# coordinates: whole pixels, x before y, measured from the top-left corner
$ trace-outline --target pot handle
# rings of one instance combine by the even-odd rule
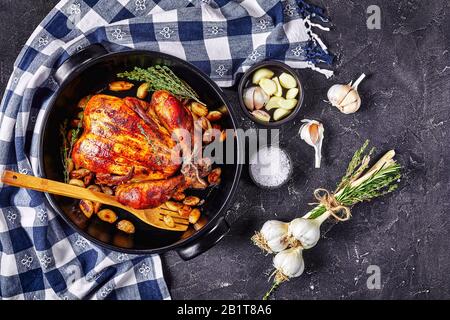
[[[88,62],[92,60],[110,52],[101,44],[93,44],[89,46],[71,56],[61,64],[54,74],[54,78],[58,85],[61,85],[65,80],[75,69]]]
[[[229,224],[228,224],[223,216],[217,222],[215,226],[208,231],[197,241],[187,245],[177,250],[177,252],[182,259],[186,261],[192,259],[208,250],[220,241],[230,230]]]

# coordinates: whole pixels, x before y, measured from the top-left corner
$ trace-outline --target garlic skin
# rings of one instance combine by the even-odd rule
[[[328,91],[327,95],[328,99],[331,104],[339,109],[342,113],[346,114],[350,114],[358,111],[361,105],[361,99],[357,89],[362,80],[367,76],[363,73],[355,82],[352,86],[352,82],[349,84],[337,84],[332,86]]]
[[[273,260],[273,264],[276,270],[275,281],[280,283],[287,280],[291,278],[299,277],[303,272],[305,267],[303,258],[302,253],[302,247],[295,247],[283,251],[276,254]]]
[[[299,131],[301,139],[311,146],[315,148],[315,168],[320,168],[322,155],[321,153],[323,140],[324,136],[324,129],[323,124],[315,120],[304,119],[302,122],[305,123],[300,129]]]
[[[320,227],[321,223],[318,219],[314,219],[296,218],[290,222],[288,230],[289,235],[293,237],[299,241],[301,245],[304,249],[310,249],[316,245],[320,238]]]
[[[262,227],[260,232],[266,241],[269,248],[274,252],[278,252],[282,251],[288,247],[288,242],[287,244],[286,238],[288,231],[289,224],[287,223],[275,220],[269,220]]]

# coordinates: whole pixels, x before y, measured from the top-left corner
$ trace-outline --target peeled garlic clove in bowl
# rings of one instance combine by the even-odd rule
[[[268,101],[270,97],[266,94],[262,88],[254,86],[247,89],[245,91],[243,95],[243,99],[244,103],[248,110],[252,111],[256,109],[257,110],[259,110],[263,108]]]
[[[315,120],[304,119],[302,122],[306,123],[301,127],[299,132],[301,139],[311,146],[315,148],[315,168],[320,168],[321,160],[321,154],[322,144],[324,136],[324,129],[323,124]]]
[[[350,114],[358,111],[361,105],[361,99],[357,89],[362,80],[367,76],[363,73],[355,82],[354,84],[337,84],[332,86],[328,91],[327,95],[328,99],[331,104],[339,109],[342,113],[346,114]]]

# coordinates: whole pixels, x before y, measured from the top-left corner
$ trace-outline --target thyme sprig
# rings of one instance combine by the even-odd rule
[[[71,129],[70,142],[67,136],[70,131],[67,129],[68,125],[67,118],[60,127],[60,133],[63,143],[61,150],[61,157],[63,164],[63,170],[64,180],[67,184],[70,179],[69,161],[72,161],[71,156],[73,149],[73,147],[78,139],[82,130],[83,114],[84,113],[80,113],[79,121],[77,127]]]
[[[135,67],[134,70],[116,74],[120,78],[126,78],[133,81],[142,81],[148,83],[149,87],[149,91],[166,90],[179,97],[185,99],[191,99],[201,103],[198,95],[186,82],[182,80],[167,66],[155,65],[157,66],[150,67],[146,69]]]

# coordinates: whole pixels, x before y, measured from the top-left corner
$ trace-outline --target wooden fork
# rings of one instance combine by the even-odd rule
[[[172,211],[163,206],[157,208],[140,210],[123,205],[117,201],[115,197],[99,192],[92,191],[85,188],[75,186],[60,182],[22,174],[16,172],[5,170],[1,177],[1,182],[13,186],[69,197],[71,198],[88,200],[123,209],[129,212],[144,222],[157,228],[173,231],[186,231],[189,225],[188,218],[180,216],[177,212]],[[170,216],[173,220],[175,224],[173,227],[169,227],[163,220],[165,216]]]

